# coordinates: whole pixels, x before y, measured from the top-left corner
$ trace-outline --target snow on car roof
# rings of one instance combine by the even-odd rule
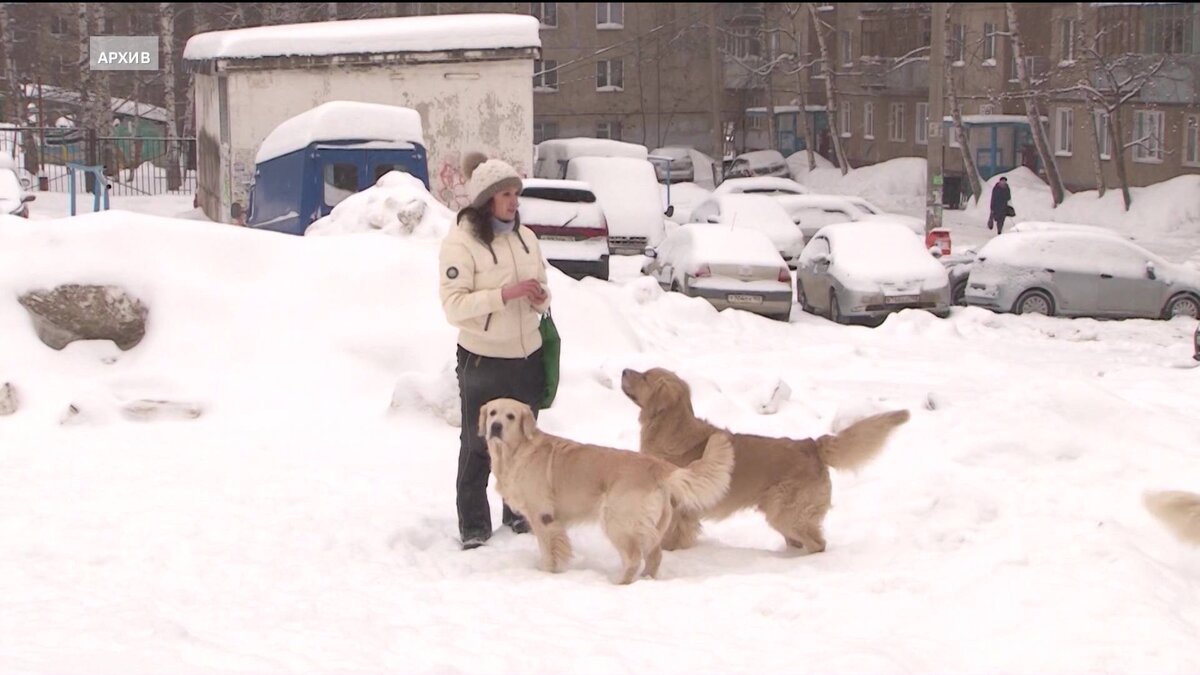
[[[834,262],[841,270],[853,276],[867,279],[891,278],[913,274],[934,274],[936,269],[945,271],[943,266],[926,250],[921,239],[907,225],[881,218],[871,220],[829,225],[822,228],[815,236],[828,239]]]
[[[746,159],[751,165],[758,166],[764,166],[784,163],[784,158],[780,152],[773,150],[761,150],[759,151],[753,151],[744,153],[738,156],[738,159]]]
[[[307,147],[314,142],[350,140],[424,144],[421,117],[415,110],[397,106],[347,101],[331,101],[288,119],[277,126],[264,140],[256,155],[255,163],[261,163]]]
[[[670,234],[670,238],[686,242],[687,252],[674,247],[689,263],[733,264],[767,266],[781,266],[785,264],[776,247],[765,234],[753,229],[731,228],[708,224],[691,224],[682,226]]]
[[[641,145],[608,139],[602,139],[578,137],[576,138],[550,139],[538,144],[537,148],[538,158],[572,159],[578,157],[624,157],[638,159],[646,159],[648,155],[646,147]]]
[[[808,194],[810,189],[793,180],[775,176],[762,176],[760,177],[732,178],[724,180],[713,192],[717,193],[741,193],[757,191],[780,191],[795,194]]]
[[[536,188],[546,188],[569,189],[593,192],[591,187],[587,182],[575,180],[535,178],[522,178],[523,189]]]
[[[183,56],[185,60],[205,60],[227,58],[245,59],[290,56],[323,56],[343,54],[376,54],[540,47],[539,21],[531,16],[508,14],[451,14],[436,16],[403,17],[267,26],[199,34],[188,40]]]

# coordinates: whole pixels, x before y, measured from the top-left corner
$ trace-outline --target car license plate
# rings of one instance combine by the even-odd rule
[[[916,303],[919,299],[920,295],[898,295],[894,296],[888,296],[884,299],[886,304],[903,304]]]
[[[763,300],[762,296],[758,295],[740,294],[731,294],[727,296],[728,301],[732,303],[757,304],[761,304]]]
[[[575,239],[568,235],[542,235],[537,238],[541,241],[561,241],[568,242],[575,241]]]

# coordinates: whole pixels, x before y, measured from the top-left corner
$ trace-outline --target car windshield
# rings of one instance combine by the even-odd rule
[[[594,194],[589,191],[568,188],[550,187],[528,187],[521,191],[520,197],[543,199],[553,201],[576,203],[594,203],[596,199]]]

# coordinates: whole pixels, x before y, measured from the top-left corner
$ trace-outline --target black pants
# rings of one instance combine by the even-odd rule
[[[457,369],[462,415],[457,485],[457,504],[460,532],[463,542],[471,538],[488,539],[492,532],[490,506],[486,492],[490,471],[490,460],[485,439],[478,435],[478,418],[483,404],[498,398],[512,398],[530,405],[536,417],[544,389],[545,377],[541,348],[525,358],[510,359],[485,357],[471,353],[459,346],[457,353]],[[510,524],[518,516],[505,504],[503,508],[503,524]]]
[[[1005,219],[1006,219],[1007,215],[1005,211],[994,211],[989,214],[988,226],[991,230],[991,225],[995,222],[997,234],[1001,234]]]

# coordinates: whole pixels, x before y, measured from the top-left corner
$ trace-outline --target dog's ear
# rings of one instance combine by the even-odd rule
[[[526,439],[531,439],[536,431],[536,421],[530,408],[524,407],[520,414],[520,425],[521,431]]]
[[[646,402],[648,411],[652,414],[659,414],[682,407],[690,408],[690,392],[685,381],[669,371],[652,372],[649,395]]]
[[[484,404],[480,409],[480,411],[477,428],[477,435],[486,438],[486,426],[487,412],[488,414],[490,404]]]

